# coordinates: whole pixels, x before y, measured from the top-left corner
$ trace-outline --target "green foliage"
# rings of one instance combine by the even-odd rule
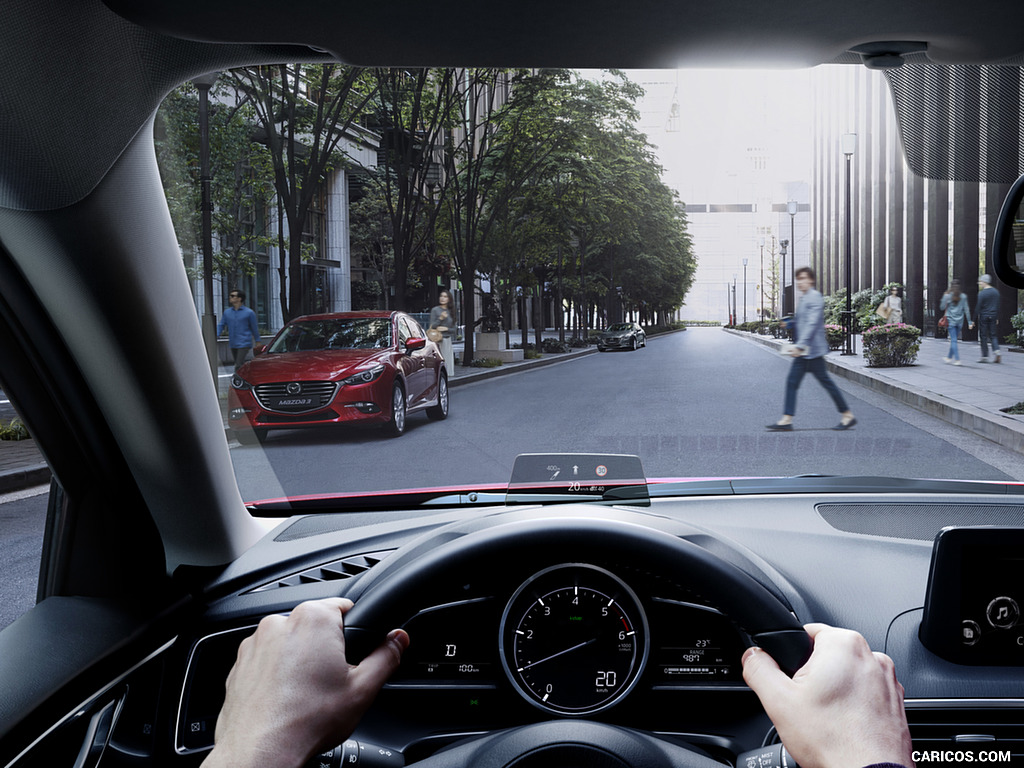
[[[472,367],[485,368],[495,368],[502,365],[503,361],[497,358],[482,357],[484,358],[473,358],[471,365]]]
[[[212,229],[220,247],[214,253],[214,271],[232,281],[254,274],[257,254],[271,244],[266,225],[266,208],[273,191],[273,183],[265,146],[252,141],[256,116],[251,106],[223,83],[211,89],[208,110],[212,216]],[[198,278],[201,270],[195,265],[202,255],[199,113],[199,94],[193,83],[186,83],[170,93],[158,109],[155,133],[155,146],[165,193],[178,240],[190,277]]]
[[[351,290],[352,306],[353,310],[372,310],[381,309],[382,305],[384,293],[381,282],[374,280],[354,281],[351,286]]]
[[[842,325],[830,324],[826,324],[825,327],[827,344],[830,350],[837,350],[843,347],[845,342],[845,333]]]
[[[1024,311],[1021,311],[1011,317],[1010,321],[1015,333],[1008,335],[1005,340],[1008,344],[1012,344],[1024,347]]]
[[[563,342],[558,339],[552,338],[544,338],[542,341],[542,348],[544,352],[554,354],[570,352],[571,347],[567,342]]]
[[[878,289],[863,289],[854,293],[851,299],[851,307],[854,314],[854,333],[859,332],[885,321],[874,310],[882,303],[893,287],[903,289],[902,283],[892,282]],[[840,288],[832,294],[824,298],[824,316],[826,324],[843,326],[843,313],[846,307],[846,288]]]
[[[864,356],[869,367],[894,367],[911,365],[915,362],[920,346],[921,330],[914,326],[902,323],[875,326],[864,331],[862,338]]]
[[[716,320],[685,320],[680,323],[686,327],[721,327],[722,323]]]
[[[1010,407],[1002,409],[1001,410],[1006,413],[1016,415],[1024,415],[1024,400]]]
[[[6,424],[0,423],[0,440],[11,441],[18,441],[32,438],[27,428],[19,418],[15,418]]]
[[[584,348],[594,343],[588,339],[583,339],[575,337],[571,337],[566,343],[572,348]]]

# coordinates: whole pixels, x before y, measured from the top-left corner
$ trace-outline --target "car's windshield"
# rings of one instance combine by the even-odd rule
[[[886,78],[864,67],[828,66],[806,71],[587,71],[506,69],[360,70],[338,65],[310,64],[222,72],[213,83],[185,83],[167,98],[156,119],[157,152],[184,262],[202,316],[203,271],[212,269],[221,405],[239,486],[245,500],[415,488],[460,488],[507,483],[517,454],[578,452],[638,455],[648,477],[667,479],[824,475],[1021,480],[1019,415],[1003,412],[1019,402],[1021,316],[1018,293],[992,280],[991,237],[1004,186],[921,179],[906,166]],[[208,120],[214,259],[203,260],[199,157],[199,121]],[[346,355],[289,354],[338,349]]]
[[[316,319],[296,321],[287,325],[268,347],[267,352],[273,354],[306,351],[349,349],[383,349],[391,345],[391,324],[388,318],[351,318],[349,319]]]

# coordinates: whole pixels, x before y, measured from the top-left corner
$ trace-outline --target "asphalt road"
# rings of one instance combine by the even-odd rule
[[[451,389],[451,414],[445,422],[431,422],[423,414],[411,417],[407,434],[394,440],[375,429],[294,430],[271,432],[264,446],[240,446],[231,450],[243,499],[254,500],[292,495],[507,482],[516,454],[543,452],[605,452],[639,454],[648,477],[788,476],[807,473],[1005,480],[1013,476],[1020,457],[859,387],[837,379],[858,419],[857,427],[842,433],[830,429],[840,420],[829,397],[812,377],[806,377],[799,393],[795,431],[771,434],[764,428],[781,414],[785,379],[791,362],[768,349],[714,329],[695,329],[650,340],[647,349],[593,355]]]
[[[272,433],[264,446],[236,446],[231,451],[242,496],[247,500],[306,494],[507,482],[518,453],[566,451],[639,454],[648,477],[782,476],[808,473],[1006,480],[1024,480],[1024,465],[1019,455],[860,387],[837,379],[859,421],[856,428],[842,433],[830,429],[839,420],[831,402],[814,379],[806,378],[800,391],[795,432],[770,434],[764,427],[781,413],[784,382],[790,362],[767,349],[714,329],[695,329],[650,340],[647,349],[594,355],[452,388],[450,418],[434,423],[421,414],[411,417],[407,434],[394,440],[377,429],[292,430]],[[0,498],[0,629],[33,605],[47,498],[45,488]]]

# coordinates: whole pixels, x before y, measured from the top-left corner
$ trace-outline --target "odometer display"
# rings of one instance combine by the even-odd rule
[[[542,571],[520,587],[505,609],[501,633],[502,661],[511,681],[525,698],[540,708],[564,714],[585,715],[607,708],[626,695],[636,682],[646,660],[648,649],[647,625],[644,613],[634,593],[621,581],[605,570],[590,565],[561,565]]]

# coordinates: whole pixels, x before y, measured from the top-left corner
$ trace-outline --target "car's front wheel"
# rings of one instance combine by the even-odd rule
[[[393,436],[397,437],[403,434],[406,428],[407,408],[405,393],[400,383],[396,381],[393,386],[392,397],[391,419],[386,426],[387,431]]]
[[[438,402],[436,406],[428,408],[426,412],[429,418],[436,420],[443,420],[448,416],[449,410],[449,395],[447,375],[443,370],[439,375],[438,384]]]
[[[638,348],[636,336],[632,336],[634,337],[631,337],[630,347],[631,351],[635,351]]]

